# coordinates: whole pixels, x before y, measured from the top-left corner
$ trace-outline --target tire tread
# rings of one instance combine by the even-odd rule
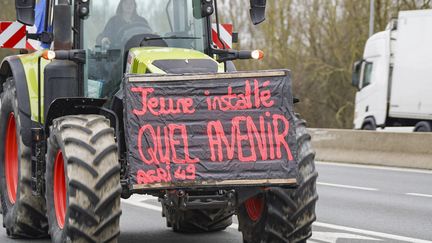
[[[67,116],[54,120],[51,135],[57,139],[50,139],[49,147],[56,147],[50,143],[56,142],[62,147],[62,151],[66,151],[64,155],[67,160],[68,166],[67,171],[74,171],[68,175],[69,181],[69,188],[74,192],[69,194],[70,210],[69,220],[66,223],[66,237],[72,240],[72,242],[78,241],[97,242],[114,242],[119,234],[119,219],[121,214],[120,203],[120,196],[122,189],[120,182],[120,165],[117,158],[117,144],[114,137],[114,130],[109,126],[109,122],[105,117],[98,115],[78,115],[74,116]],[[54,225],[50,231],[57,230]],[[51,235],[56,235],[52,231]]]

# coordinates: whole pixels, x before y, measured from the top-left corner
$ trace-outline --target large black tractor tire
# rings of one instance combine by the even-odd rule
[[[48,212],[49,232],[54,243],[72,242],[116,242],[120,233],[119,220],[121,214],[120,203],[121,186],[120,181],[120,166],[118,161],[117,146],[114,137],[114,130],[110,127],[109,122],[105,117],[97,115],[74,115],[59,118],[53,121],[48,142],[46,174],[46,196]]]
[[[46,215],[45,197],[33,196],[31,185],[31,148],[24,145],[21,134],[21,126],[15,84],[13,78],[8,78],[3,85],[3,91],[0,97],[1,102],[0,121],[0,156],[1,160],[0,167],[0,189],[3,220],[3,224],[6,229],[7,235],[12,238],[39,238],[48,236],[48,227]]]
[[[185,210],[187,211],[172,208],[170,209],[163,205],[163,213],[166,218],[167,226],[172,227],[174,232],[185,233],[194,233],[213,232],[225,230],[229,226],[232,224],[232,216],[234,212],[228,212],[224,209],[219,209]]]
[[[315,155],[311,147],[311,136],[306,132],[305,121],[299,119],[295,121],[298,150],[298,163],[299,174],[298,178],[299,187],[295,189],[275,188],[269,189],[265,194],[261,194],[248,200],[240,206],[238,211],[239,229],[243,235],[243,239],[245,243],[284,243],[305,242],[312,234],[312,223],[316,220],[315,207],[318,197],[316,190],[316,180],[318,176],[315,167],[314,159]]]

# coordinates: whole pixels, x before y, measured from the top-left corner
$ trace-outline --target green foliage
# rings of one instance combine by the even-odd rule
[[[236,61],[238,70],[287,68],[292,70],[294,96],[300,98],[301,102],[296,108],[309,122],[310,127],[352,128],[355,95],[356,89],[351,86],[351,74],[352,64],[362,57],[364,45],[368,37],[370,1],[340,0],[267,0],[267,18],[266,22],[257,27],[251,25],[245,10],[245,6],[249,6],[248,0],[224,0],[220,11],[226,19],[230,19],[239,33],[240,40],[237,49],[262,49],[266,54],[263,61]],[[390,19],[397,16],[398,11],[431,7],[430,0],[375,0],[375,31],[383,31]]]

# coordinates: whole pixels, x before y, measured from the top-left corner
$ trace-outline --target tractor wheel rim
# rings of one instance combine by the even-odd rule
[[[15,120],[14,113],[10,113],[8,119],[5,142],[5,170],[6,184],[8,195],[9,200],[11,204],[15,204],[16,200],[17,193],[18,177],[18,168],[19,164],[18,159],[18,148],[16,131],[16,124]]]
[[[245,203],[245,207],[248,215],[251,220],[255,222],[259,220],[261,217],[264,207],[264,199],[261,197],[257,196],[247,200]]]
[[[54,197],[54,204],[57,222],[60,229],[63,229],[65,221],[66,211],[66,197],[67,193],[66,184],[66,180],[64,168],[64,162],[62,153],[59,149],[56,156],[54,166],[54,193],[53,191]]]

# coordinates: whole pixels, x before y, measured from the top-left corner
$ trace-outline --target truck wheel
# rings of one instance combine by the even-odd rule
[[[120,181],[120,166],[118,161],[117,146],[114,137],[114,130],[109,126],[109,122],[105,117],[97,115],[74,115],[59,118],[53,121],[48,142],[46,174],[46,195],[48,212],[49,232],[53,242],[116,242],[119,234],[119,219],[121,214],[120,203],[121,186]]]
[[[21,128],[15,84],[13,78],[8,78],[3,87],[3,92],[0,96],[1,101],[0,122],[0,157],[2,162],[0,164],[0,179],[1,203],[3,211],[3,223],[8,236],[12,238],[39,238],[48,236],[48,228],[46,214],[45,198],[32,195],[31,178],[31,148],[24,145],[21,135]]]
[[[312,234],[312,230],[311,225],[316,218],[315,213],[315,207],[318,196],[316,190],[316,180],[318,176],[315,167],[314,159],[315,155],[311,148],[311,136],[307,133],[304,120],[296,120],[296,132],[298,148],[298,166],[299,172],[298,179],[299,187],[295,189],[275,188],[271,188],[265,193],[249,199],[239,207],[238,213],[239,225],[239,229],[243,235],[243,239],[245,243],[268,243],[305,242]]]
[[[414,132],[432,132],[432,126],[431,122],[423,121],[417,123],[414,129]]]
[[[362,130],[368,130],[375,131],[377,128],[377,126],[374,119],[372,118],[366,118],[362,127]]]
[[[376,126],[374,126],[374,124],[367,123],[369,124],[365,124],[362,128],[362,130],[368,130],[375,131],[376,130]]]
[[[226,212],[225,209],[217,209],[195,210],[190,210],[184,211],[177,209],[168,209],[163,205],[165,215],[167,222],[167,227],[172,227],[174,232],[189,233],[195,233],[210,232],[221,231],[225,229],[232,224],[232,218],[233,212]]]

